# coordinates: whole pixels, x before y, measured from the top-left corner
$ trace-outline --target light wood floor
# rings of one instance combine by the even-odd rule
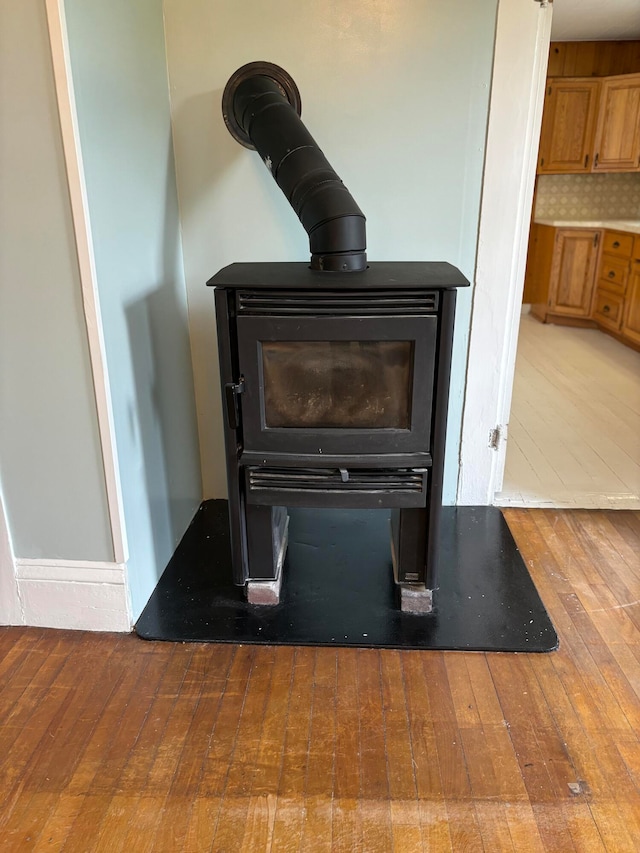
[[[503,489],[497,498],[498,505],[640,509],[640,353],[634,351],[600,331],[543,324],[526,314],[521,322]]]
[[[543,655],[421,652],[147,643],[133,637],[18,628],[0,630],[0,849],[4,851],[249,851],[449,851],[612,851],[640,851],[640,513],[509,509],[505,514],[560,635],[560,650]]]

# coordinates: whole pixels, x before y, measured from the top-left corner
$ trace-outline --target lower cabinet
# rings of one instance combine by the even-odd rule
[[[598,327],[636,349],[640,349],[640,235],[617,231],[581,228],[560,228],[534,223],[531,230],[525,278],[524,302],[531,305],[531,313],[542,322]]]
[[[531,311],[538,319],[547,322],[593,325],[591,317],[599,253],[600,230],[555,228],[551,226],[534,224],[530,241],[525,284],[525,302],[531,301]]]
[[[636,348],[640,347],[640,235],[636,236],[625,232],[605,231],[604,236],[595,297],[593,307],[593,318],[602,330],[611,333],[625,343]]]
[[[622,328],[622,337],[624,341],[640,349],[640,237],[636,237],[636,246],[635,255],[631,263],[631,272],[626,295]]]

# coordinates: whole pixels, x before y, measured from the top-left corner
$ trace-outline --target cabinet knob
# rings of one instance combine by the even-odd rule
[[[617,248],[616,249],[620,247],[620,242],[616,240],[616,241],[613,242],[613,248]]]
[[[615,271],[611,270],[610,270],[608,274],[608,277],[611,278],[615,278]]]
[[[604,305],[603,308],[603,313],[609,313],[610,311],[610,306],[608,305]]]

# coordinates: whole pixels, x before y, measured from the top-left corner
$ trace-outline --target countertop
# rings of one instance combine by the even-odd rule
[[[613,230],[640,234],[640,220],[593,220],[585,221],[557,219],[536,218],[535,223],[560,228],[580,228]]]

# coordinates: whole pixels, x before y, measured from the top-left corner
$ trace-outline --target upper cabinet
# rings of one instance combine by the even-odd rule
[[[640,171],[640,74],[601,78],[548,78],[543,117],[538,164],[538,174]]]
[[[593,171],[640,171],[640,74],[607,78],[603,80],[600,98],[594,148]]]
[[[545,101],[538,162],[538,172],[544,174],[587,172],[591,170],[591,159],[598,104],[600,84],[597,80],[560,78],[548,80]]]

